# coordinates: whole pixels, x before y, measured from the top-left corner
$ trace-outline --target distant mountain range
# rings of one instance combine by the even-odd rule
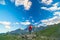
[[[9,32],[11,34],[25,34],[29,32],[28,27],[27,28],[23,30],[21,29],[19,29]],[[42,30],[46,28],[47,27],[41,27],[43,26],[39,27],[33,27],[32,32],[34,32]]]

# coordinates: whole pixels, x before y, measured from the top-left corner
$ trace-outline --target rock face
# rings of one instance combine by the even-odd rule
[[[35,38],[37,36],[34,34],[25,34],[27,35],[23,35],[22,38],[27,40],[31,40]]]

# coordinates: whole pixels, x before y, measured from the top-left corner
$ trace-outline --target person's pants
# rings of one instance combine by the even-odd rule
[[[31,31],[33,30],[29,30],[29,34],[31,34]]]

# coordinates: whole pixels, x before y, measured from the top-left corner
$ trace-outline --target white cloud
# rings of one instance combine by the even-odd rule
[[[28,21],[24,22],[20,22],[20,24],[24,25],[28,25],[32,24]]]
[[[54,12],[54,17],[48,19],[42,20],[41,21],[43,24],[48,25],[52,25],[60,23],[60,12]]]
[[[35,22],[33,19],[32,22]]]
[[[43,20],[41,20],[42,24],[47,26],[48,25],[52,25],[60,23],[60,12],[57,12],[60,10],[59,3],[59,2],[56,3],[51,5],[53,6],[48,8],[49,7],[42,7],[40,8],[51,12],[52,11],[54,16],[51,18]],[[41,26],[40,23],[39,26]]]
[[[2,21],[0,21],[0,24],[9,25],[10,25],[10,22]]]
[[[60,16],[60,12],[55,12],[54,15],[59,16]]]
[[[10,0],[11,2],[15,2],[15,0]]]
[[[42,0],[42,3],[49,5],[54,1],[52,0]]]
[[[11,28],[10,25],[6,25],[5,28],[10,29]]]
[[[56,3],[52,5],[53,6],[48,8],[46,7],[41,7],[41,9],[52,11],[55,11],[60,10],[60,7],[58,7],[59,2]]]
[[[54,16],[51,18],[43,20],[41,20],[42,24],[47,25],[45,26],[50,25],[52,25],[60,23],[60,12],[57,12],[60,10],[59,3],[58,1],[57,3],[53,4],[52,7],[47,8],[49,7],[41,7],[41,9],[47,10],[51,12],[52,11]]]
[[[43,24],[40,24],[36,27],[42,27],[40,26],[46,27],[48,25],[46,25],[42,23]]]
[[[18,22],[13,23],[16,25],[17,23],[17,25],[21,23]]]
[[[4,21],[0,21],[0,25],[1,24],[5,26],[5,28],[10,29],[10,24],[12,23]]]
[[[23,5],[25,9],[25,10],[29,10],[32,4],[32,2],[28,0],[15,0],[15,5],[18,6]]]
[[[6,5],[5,0],[0,0],[0,4],[5,5],[5,3]]]

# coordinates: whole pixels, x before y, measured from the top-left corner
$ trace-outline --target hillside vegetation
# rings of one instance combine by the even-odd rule
[[[60,37],[60,24],[56,25],[49,26],[45,29],[38,32],[37,31],[37,35],[47,36],[48,37]]]

